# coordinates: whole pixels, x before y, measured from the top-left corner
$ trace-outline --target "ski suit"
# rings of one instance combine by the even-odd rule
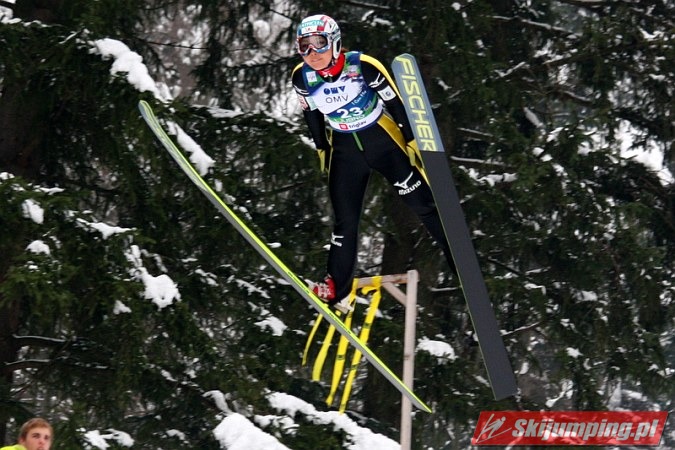
[[[325,77],[304,63],[299,64],[292,72],[292,82],[313,140],[322,160],[322,167],[328,171],[329,194],[334,214],[334,225],[327,264],[327,273],[334,279],[337,301],[349,295],[357,260],[359,223],[366,188],[372,170],[378,171],[391,183],[400,197],[418,216],[434,239],[442,248],[451,265],[452,259],[433,197],[420,164],[414,137],[395,83],[384,66],[375,58],[359,52],[347,52],[338,61],[344,65],[338,75]]]

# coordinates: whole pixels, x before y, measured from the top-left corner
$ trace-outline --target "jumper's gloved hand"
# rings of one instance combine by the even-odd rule
[[[329,173],[329,170],[331,151],[330,149],[328,150],[317,149],[317,153],[319,158],[320,164],[320,168],[321,172]]]
[[[423,166],[419,148],[417,144],[415,139],[414,139],[406,143],[405,152],[409,158],[411,166],[415,166],[421,170]]]

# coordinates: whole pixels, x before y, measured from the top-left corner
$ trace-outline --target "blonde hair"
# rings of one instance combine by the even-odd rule
[[[38,417],[29,420],[22,425],[20,430],[19,437],[20,441],[21,439],[25,440],[27,438],[28,434],[32,429],[37,428],[45,428],[49,429],[51,434],[53,434],[53,429],[50,423],[44,419]]]

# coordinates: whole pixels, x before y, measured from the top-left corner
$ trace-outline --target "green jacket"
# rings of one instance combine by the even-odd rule
[[[25,450],[27,449],[23,446],[18,444],[12,446],[8,446],[0,448],[0,450]]]

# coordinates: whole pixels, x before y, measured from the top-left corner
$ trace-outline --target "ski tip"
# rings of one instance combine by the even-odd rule
[[[503,388],[495,389],[493,386],[493,395],[495,400],[498,401],[511,397],[517,396],[519,392],[518,388],[515,384],[515,378],[513,384]]]
[[[416,405],[423,411],[431,414],[433,413],[433,410],[425,403],[421,401],[420,400],[420,405]]]
[[[406,60],[410,60],[414,62],[416,62],[416,60],[414,56],[408,53],[403,53],[398,55],[394,58],[394,62],[399,61]]]
[[[420,410],[427,413],[433,413],[433,410],[424,402],[411,390],[406,386],[406,392],[402,392],[407,399],[416,407]]]

